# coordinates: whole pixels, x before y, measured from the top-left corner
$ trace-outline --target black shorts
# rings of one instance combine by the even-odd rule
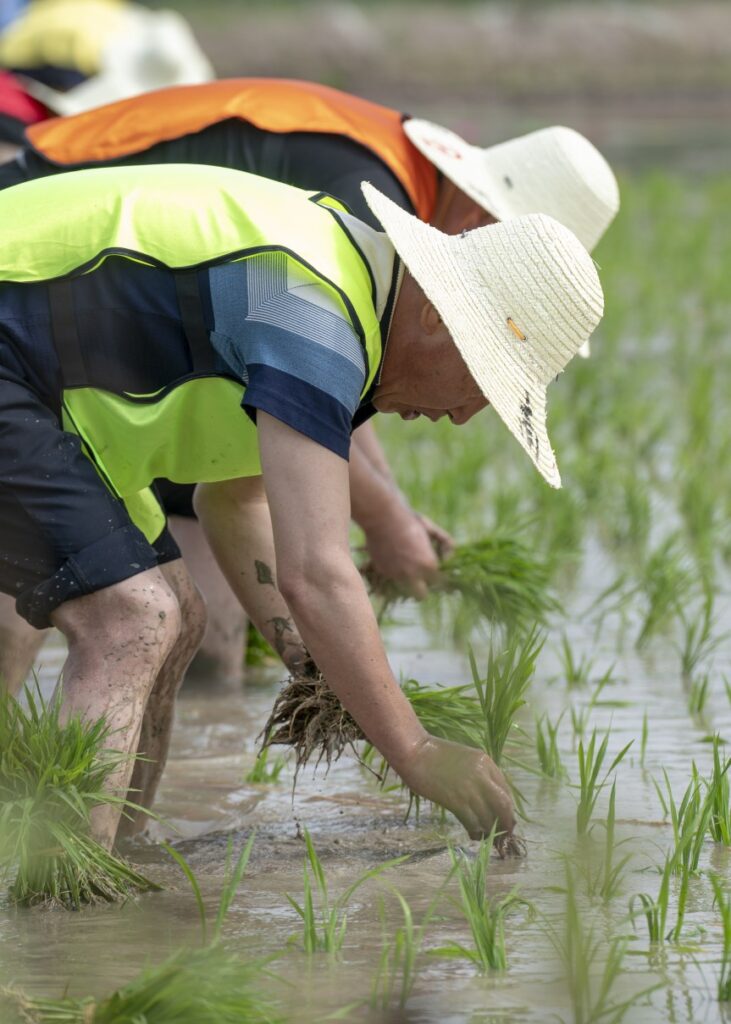
[[[189,518],[196,518],[193,506],[194,484],[180,484],[161,478],[155,481],[154,488],[157,498],[167,517],[173,515]]]
[[[111,493],[83,452],[78,438],[62,429],[56,413],[45,404],[29,384],[0,368],[0,590],[15,597],[17,612],[36,628],[49,627],[51,613],[65,601],[100,590],[151,568],[180,557],[179,549],[166,529],[152,545],[131,520],[122,501]]]

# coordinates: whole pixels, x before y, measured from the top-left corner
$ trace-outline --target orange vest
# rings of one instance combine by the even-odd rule
[[[403,116],[400,112],[316,83],[280,79],[240,78],[158,90],[91,110],[72,117],[56,118],[27,129],[27,137],[34,150],[50,161],[64,166],[102,162],[145,151],[154,145],[200,131],[216,123],[233,118],[243,119],[260,129],[276,133],[301,132],[340,134],[370,149],[391,169],[407,192],[420,219],[429,220],[434,210],[437,188],[437,170],[409,141],[402,129]]]

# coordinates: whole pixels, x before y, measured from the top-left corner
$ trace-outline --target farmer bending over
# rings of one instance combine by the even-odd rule
[[[483,752],[431,737],[420,724],[389,668],[368,595],[350,554],[348,461],[351,429],[375,410],[463,424],[490,402],[551,485],[561,483],[545,427],[545,389],[589,336],[602,315],[602,293],[593,262],[573,234],[550,218],[534,215],[449,238],[408,214],[368,184],[363,189],[386,234],[374,231],[326,198],[233,170],[175,165],[81,171],[26,184],[0,194],[4,244],[0,265],[0,585],[34,627],[58,626],[70,644],[62,682],[64,715],[107,716],[114,747],[150,758],[121,768],[113,782],[122,793],[130,784],[149,808],[166,758],[176,688],[205,628],[202,604],[148,486],[155,477],[198,483],[197,512],[229,583],[264,635],[295,670],[308,650],[364,733],[414,792],[453,811],[473,837],[513,826],[511,797],[501,773]],[[107,806],[94,821],[101,842],[113,843],[120,812]]]
[[[31,128],[26,149],[17,161],[0,171],[0,187],[82,166],[176,163],[214,164],[245,170],[307,189],[325,191],[344,202],[358,218],[376,228],[381,227],[361,193],[360,182],[366,178],[401,207],[449,234],[527,213],[548,213],[572,229],[588,249],[595,245],[619,207],[616,182],[608,164],[588,140],[569,128],[553,127],[486,149],[474,148],[448,130],[332,88],[302,81],[241,78],[160,90]],[[436,549],[447,554],[452,540],[437,526],[410,509],[398,490],[370,422],[354,431],[350,467],[352,516],[364,530],[368,554],[376,573],[422,598],[438,568]],[[243,673],[245,620],[206,543],[193,511],[193,486],[161,481],[157,487],[185,561],[206,599],[209,620],[198,671],[238,681]],[[27,629],[8,602],[0,601],[0,632],[8,656],[0,661],[8,682],[16,689],[26,676],[43,636]]]

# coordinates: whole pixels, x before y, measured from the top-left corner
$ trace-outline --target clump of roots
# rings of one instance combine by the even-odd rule
[[[501,859],[520,858],[525,857],[527,853],[527,846],[524,840],[513,833],[500,833],[495,837],[494,844],[494,848]]]
[[[313,759],[316,767],[324,760],[328,768],[348,749],[358,757],[354,744],[366,738],[360,727],[327,684],[321,673],[310,660],[300,671],[291,676],[277,697],[270,716],[263,730],[263,748],[274,745],[286,745],[294,749],[296,760],[296,772]]]

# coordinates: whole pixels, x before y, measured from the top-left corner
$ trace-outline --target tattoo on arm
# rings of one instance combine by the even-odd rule
[[[291,619],[283,617],[277,616],[268,621],[274,626],[274,636],[273,643],[276,651],[283,659],[288,643],[285,633],[296,634],[296,631]]]
[[[268,584],[276,589],[276,584],[270,567],[265,562],[258,560],[254,561],[257,577],[258,584]]]

